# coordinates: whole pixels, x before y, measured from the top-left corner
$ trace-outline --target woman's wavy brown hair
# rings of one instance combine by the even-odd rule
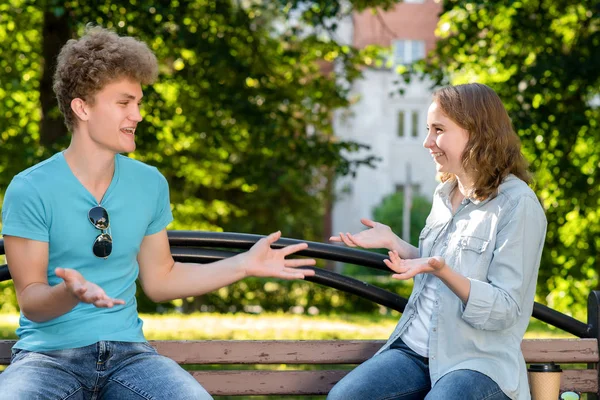
[[[531,183],[531,176],[528,170],[528,164],[521,152],[521,143],[512,126],[510,118],[500,99],[493,89],[483,84],[472,83],[461,85],[444,87],[434,91],[433,100],[448,117],[468,132],[469,137],[462,156],[462,166],[473,180],[472,197],[482,200],[496,194],[498,187],[509,174],[513,174],[527,183]],[[457,179],[454,174],[442,173],[440,178],[443,182]]]
[[[158,74],[158,65],[156,57],[146,44],[131,37],[126,36],[122,37],[111,31],[97,26],[87,26],[84,36],[77,40],[71,39],[63,46],[58,57],[56,70],[54,74],[53,88],[58,100],[59,109],[63,113],[67,127],[71,132],[75,126],[76,119],[70,104],[73,99],[80,98],[91,104],[94,104],[94,96],[108,84],[124,78],[133,80],[142,84],[150,84],[154,82]]]

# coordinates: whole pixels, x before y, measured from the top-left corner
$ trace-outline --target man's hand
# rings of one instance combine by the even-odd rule
[[[394,240],[394,234],[389,226],[364,218],[360,220],[362,224],[370,228],[353,235],[349,233],[339,233],[339,236],[334,236],[330,237],[330,241],[335,242],[342,242],[347,246],[351,247],[374,248],[391,248]]]
[[[306,269],[295,269],[298,267],[315,265],[315,259],[285,259],[285,257],[309,247],[306,243],[302,243],[285,247],[277,250],[271,248],[271,245],[281,237],[281,232],[279,231],[269,235],[265,238],[260,239],[248,252],[242,254],[241,262],[247,276],[268,277],[272,277],[286,279],[302,279],[306,276],[313,276],[315,271]]]
[[[384,260],[384,263],[392,270],[397,273],[392,275],[392,278],[403,280],[409,279],[420,273],[431,273],[435,275],[441,271],[446,265],[444,258],[438,256],[425,258],[412,259],[408,260],[400,258],[396,250],[388,252],[390,258]]]
[[[107,296],[104,290],[97,285],[88,281],[77,271],[73,269],[55,268],[55,275],[63,279],[68,290],[77,298],[82,302],[92,304],[100,308],[111,308],[115,305],[121,304],[125,304],[125,301],[118,299],[114,299]]]

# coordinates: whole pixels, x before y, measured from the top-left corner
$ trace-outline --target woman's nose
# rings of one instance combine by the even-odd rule
[[[428,148],[428,149],[432,148],[435,142],[435,141],[432,134],[429,131],[423,143],[423,147]]]

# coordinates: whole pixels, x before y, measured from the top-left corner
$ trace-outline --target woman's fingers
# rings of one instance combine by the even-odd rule
[[[372,228],[374,227],[376,223],[375,222],[371,220],[366,218],[363,218],[360,220],[362,224],[370,228]]]
[[[406,280],[410,279],[414,277],[414,275],[410,273],[402,273],[398,274],[394,274],[391,276],[393,279],[402,280]]]
[[[349,234],[345,234],[340,232],[340,237],[343,243],[349,247],[356,247],[356,246],[348,237]]]

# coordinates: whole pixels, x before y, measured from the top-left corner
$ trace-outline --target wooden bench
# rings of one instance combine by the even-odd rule
[[[278,397],[285,395],[323,395],[351,369],[369,358],[383,345],[384,341],[367,340],[287,341],[155,341],[151,342],[157,350],[185,367],[212,395],[239,396],[264,395]],[[599,379],[600,291],[592,291],[588,298],[588,322],[584,323],[540,304],[534,304],[533,317],[575,335],[578,339],[547,339],[525,340],[521,346],[527,363],[559,363],[563,368],[561,390],[588,393],[588,400],[600,398]],[[190,262],[211,262],[231,256],[236,253],[221,249],[247,250],[262,237],[257,235],[217,232],[168,231],[171,251],[177,261]],[[306,280],[349,292],[399,312],[404,310],[406,299],[378,287],[319,268],[315,268],[315,275]],[[304,256],[365,266],[388,271],[383,261],[383,255],[366,251],[320,243],[309,242],[309,248],[299,253]],[[9,364],[13,341],[0,341],[0,366]],[[273,247],[278,248],[298,243],[298,240],[281,238]],[[0,281],[10,279],[8,268],[0,265]],[[0,239],[0,255],[4,253],[3,241]]]
[[[353,367],[369,358],[383,345],[384,341],[369,340],[282,341],[278,340],[268,341],[203,341],[152,341],[152,345],[162,354],[189,368],[191,373],[211,394],[235,396],[248,395],[324,395]],[[598,365],[599,359],[598,343],[596,339],[528,339],[521,344],[527,363],[540,363],[555,362],[561,364],[563,371],[561,389],[586,393],[599,393]],[[8,364],[10,360],[10,350],[15,341],[0,341],[0,364]],[[287,364],[286,369],[275,369],[274,365]],[[196,366],[205,366],[205,370],[197,370]],[[300,365],[308,366],[307,370],[299,369]],[[317,364],[320,369],[314,369]]]

